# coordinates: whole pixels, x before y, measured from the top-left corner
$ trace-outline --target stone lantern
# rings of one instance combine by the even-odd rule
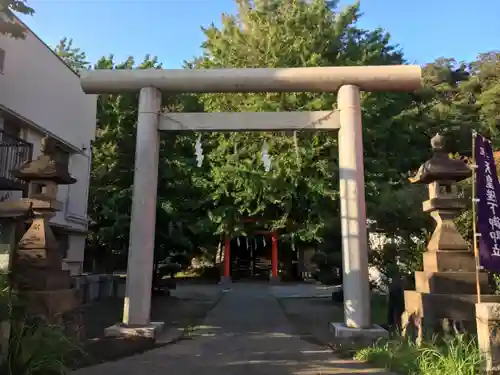
[[[429,199],[423,203],[423,211],[428,213],[433,217],[437,224],[431,239],[428,244],[427,249],[436,253],[440,250],[469,250],[469,245],[460,234],[456,228],[453,221],[463,210],[467,208],[467,202],[458,196],[457,183],[470,177],[472,173],[470,169],[463,161],[455,159],[450,159],[444,148],[444,138],[438,134],[430,140],[431,142],[433,156],[420,167],[415,177],[409,179],[411,183],[428,185]]]
[[[416,317],[426,325],[436,329],[446,320],[462,322],[466,328],[475,325],[476,279],[476,264],[474,255],[471,247],[458,232],[453,220],[467,207],[467,201],[458,194],[457,183],[472,176],[472,170],[461,160],[451,159],[444,149],[445,144],[444,139],[439,133],[431,140],[433,154],[431,158],[420,167],[415,177],[410,178],[410,182],[416,184],[424,184],[428,186],[429,199],[423,202],[423,211],[429,213],[436,222],[436,227],[428,243],[427,250],[423,255],[423,271],[415,271],[415,290],[405,291],[405,310],[407,315]],[[500,300],[497,296],[488,295],[491,291],[488,282],[487,274],[481,272],[478,277],[482,292],[487,300]]]
[[[62,271],[62,262],[63,258],[49,222],[62,207],[62,203],[57,200],[58,185],[65,185],[74,184],[77,180],[70,176],[66,166],[54,159],[55,145],[53,140],[46,137],[42,140],[41,155],[34,160],[27,162],[18,169],[11,172],[14,176],[28,183],[28,197],[17,201],[1,203],[6,207],[0,207],[3,211],[22,212],[29,213],[31,224],[19,242],[11,263],[12,279],[14,287],[27,302],[28,313],[39,317],[51,324],[60,324],[67,323],[65,315],[75,310],[80,304],[80,295],[79,291],[71,287],[71,279],[69,271]]]

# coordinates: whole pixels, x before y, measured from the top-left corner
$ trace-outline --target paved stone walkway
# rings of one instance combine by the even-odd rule
[[[196,327],[188,339],[132,357],[76,371],[72,375],[165,375],[169,374],[182,375],[278,375],[357,374],[387,374],[383,370],[369,369],[364,365],[351,361],[338,360],[330,351],[319,346],[302,340],[293,331],[277,301],[266,284],[233,284],[232,288],[226,292],[224,297],[208,315],[203,326]]]
[[[270,286],[270,293],[277,298],[281,299],[282,298],[327,298],[331,300],[332,292],[336,291],[341,290],[342,286],[341,285],[335,286],[327,286],[321,285],[300,283],[294,284],[289,284],[285,284]]]

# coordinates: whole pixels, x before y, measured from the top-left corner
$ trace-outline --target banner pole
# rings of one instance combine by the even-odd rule
[[[472,213],[473,221],[472,219],[473,227],[473,244],[474,254],[476,266],[476,283],[477,299],[477,303],[481,303],[480,275],[480,260],[478,248],[478,237],[481,235],[477,233],[477,226],[476,207],[477,203],[476,190],[476,174],[477,168],[475,156],[476,140],[476,136],[477,134],[474,130],[472,133]]]

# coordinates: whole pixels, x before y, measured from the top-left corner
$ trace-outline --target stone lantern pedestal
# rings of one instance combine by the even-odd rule
[[[71,323],[71,329],[78,337],[82,337],[81,320],[77,313],[81,298],[81,294],[79,290],[72,288],[70,272],[62,270],[63,256],[50,226],[50,221],[63,206],[57,199],[58,184],[72,184],[77,181],[70,176],[65,166],[53,159],[55,144],[49,139],[45,137],[42,143],[41,155],[35,160],[26,163],[17,170],[12,172],[15,177],[28,182],[28,197],[17,201],[0,202],[0,210],[3,214],[10,213],[14,217],[26,218],[30,226],[21,238],[12,256],[11,264],[12,286],[26,303],[29,314],[40,318],[50,324],[66,325]]]
[[[475,258],[471,247],[458,232],[453,221],[467,206],[467,202],[460,198],[457,189],[456,183],[471,176],[471,170],[463,161],[450,159],[444,149],[444,139],[437,134],[431,141],[434,156],[421,166],[416,176],[410,179],[411,183],[428,184],[429,199],[423,203],[423,211],[429,213],[436,222],[436,227],[427,246],[427,250],[423,255],[423,271],[415,272],[415,278],[416,286],[415,290],[406,290],[404,294],[406,315],[414,317],[428,327],[434,329],[439,329],[448,321],[460,322],[462,327],[474,331],[476,323],[475,306],[477,301],[476,284],[476,267]],[[489,285],[487,274],[482,272],[478,275],[482,294],[481,298],[483,302],[500,302],[500,296],[493,295]]]

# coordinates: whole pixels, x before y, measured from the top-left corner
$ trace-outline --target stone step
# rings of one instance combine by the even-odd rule
[[[473,294],[436,294],[422,293],[411,290],[404,291],[405,307],[405,311],[412,313],[417,312],[428,320],[439,319],[444,319],[446,318],[458,321],[475,321],[475,306],[477,302],[477,295]],[[481,294],[481,302],[491,302],[500,303],[500,295]]]
[[[449,294],[475,294],[477,289],[476,284],[476,272],[434,272],[420,271],[415,273],[415,283],[417,292],[426,293]],[[488,281],[488,275],[484,273],[479,273],[479,279],[482,292],[487,293],[491,291]]]
[[[424,270],[427,272],[436,272],[459,271],[475,272],[476,268],[476,262],[472,251],[455,251],[428,251],[423,254],[423,260]]]

